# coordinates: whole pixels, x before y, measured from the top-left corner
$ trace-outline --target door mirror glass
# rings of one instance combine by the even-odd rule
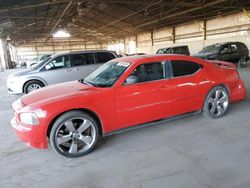
[[[138,82],[138,78],[135,76],[130,76],[126,79],[125,83],[126,85],[133,84]]]
[[[46,70],[50,70],[52,68],[50,64],[47,64],[45,67]]]

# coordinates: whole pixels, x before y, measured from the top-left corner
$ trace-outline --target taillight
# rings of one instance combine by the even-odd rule
[[[238,70],[236,70],[238,77],[239,78],[240,78],[240,74],[239,74]]]

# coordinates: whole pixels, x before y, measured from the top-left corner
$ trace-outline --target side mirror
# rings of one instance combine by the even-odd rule
[[[229,51],[227,50],[225,50],[225,49],[221,51],[220,54],[225,54]]]
[[[50,70],[52,68],[51,65],[47,64],[45,67],[46,70]]]
[[[133,84],[138,82],[138,78],[135,76],[130,76],[126,79],[125,83],[126,85]]]

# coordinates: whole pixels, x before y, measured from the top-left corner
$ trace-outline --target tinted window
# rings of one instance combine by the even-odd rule
[[[74,66],[86,65],[90,64],[94,64],[94,60],[93,55],[92,53],[80,53],[78,54],[74,54],[70,55],[72,64]]]
[[[157,54],[165,54],[170,53],[171,48],[170,50],[170,48],[165,48],[163,49],[159,49],[157,52]]]
[[[163,64],[160,62],[155,62],[153,63],[148,63],[139,65],[131,74],[130,76],[136,76],[138,78],[138,82],[145,82],[150,81],[163,79],[164,78],[163,69]]]
[[[237,43],[237,48],[240,50],[246,50],[247,46],[246,48],[245,44],[241,43]]]
[[[223,45],[221,49],[221,52],[225,53],[229,52],[229,46],[227,45]]]
[[[189,52],[188,47],[186,46],[182,47],[181,50],[182,54],[188,54]]]
[[[181,54],[181,47],[175,47],[177,48],[173,48],[173,53],[176,54]]]
[[[70,63],[69,58],[66,54],[65,56],[60,56],[50,61],[45,67],[45,69],[50,70],[52,70],[62,68],[70,67]]]
[[[97,59],[98,63],[104,63],[110,61],[110,60],[115,58],[115,57],[112,53],[104,52],[98,52],[96,53],[97,55]]]
[[[176,60],[172,60],[174,61],[170,61],[172,62],[173,76],[176,77],[189,75],[193,74],[198,71],[201,67],[202,66],[198,64],[190,61]]]

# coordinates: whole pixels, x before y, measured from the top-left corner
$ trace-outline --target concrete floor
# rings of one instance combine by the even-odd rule
[[[39,187],[56,187],[64,188],[68,187],[75,188],[79,187],[108,188],[126,187],[133,188],[145,188],[149,187],[160,188],[234,188],[250,188],[250,98],[242,102],[232,104],[227,115],[221,119],[213,120],[197,115],[132,131],[117,135],[105,138],[100,142],[95,150],[86,156],[76,159],[67,159],[53,152],[51,148],[44,150],[38,150],[29,147],[20,142],[12,130],[9,122],[13,115],[11,108],[11,103],[19,97],[7,94],[5,84],[7,75],[15,70],[10,71],[0,72],[0,188],[30,187],[34,188]],[[250,66],[247,69],[241,70],[241,76],[245,82],[249,94],[250,92]]]

